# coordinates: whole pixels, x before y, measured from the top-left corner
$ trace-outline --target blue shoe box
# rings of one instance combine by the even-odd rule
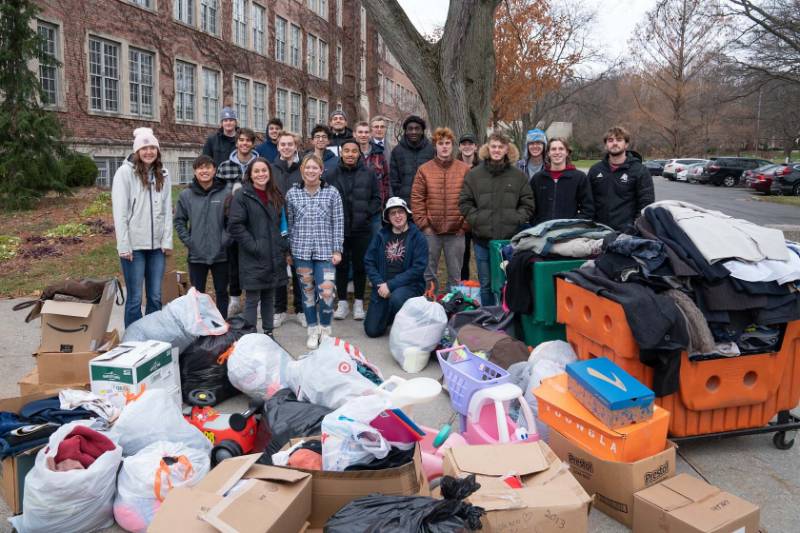
[[[596,358],[572,363],[566,366],[568,377],[568,390],[578,401],[609,427],[613,429],[649,420],[653,415],[655,393],[607,358]]]

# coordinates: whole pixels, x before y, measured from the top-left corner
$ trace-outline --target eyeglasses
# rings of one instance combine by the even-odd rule
[[[322,134],[318,135],[314,135],[313,138],[315,140],[327,140],[329,136]]]

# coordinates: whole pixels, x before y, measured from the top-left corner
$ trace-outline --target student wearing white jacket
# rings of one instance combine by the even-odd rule
[[[145,313],[148,314],[161,309],[161,284],[165,266],[165,256],[173,249],[172,228],[171,182],[167,170],[162,166],[159,144],[151,128],[139,128],[134,131],[133,153],[115,173],[112,188],[112,205],[118,251],[127,292],[124,321],[126,327],[142,317],[142,285],[146,283],[147,301]]]

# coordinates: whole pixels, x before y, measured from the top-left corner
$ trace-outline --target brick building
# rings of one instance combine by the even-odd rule
[[[219,109],[228,104],[237,110],[240,125],[253,128],[263,137],[267,121],[273,116],[281,117],[285,128],[306,138],[314,124],[327,121],[328,111],[341,107],[347,112],[351,124],[380,113],[388,118],[391,134],[407,114],[423,112],[413,87],[370,26],[359,0],[39,0],[38,31],[45,41],[46,51],[61,61],[61,68],[37,67],[48,105],[61,116],[74,149],[91,155],[98,164],[101,185],[109,185],[112,174],[130,152],[133,129],[142,126],[152,127],[162,146],[162,158],[177,183],[191,180],[191,163],[208,134],[218,127]]]

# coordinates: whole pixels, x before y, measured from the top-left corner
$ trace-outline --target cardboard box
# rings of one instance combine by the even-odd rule
[[[609,359],[603,357],[569,363],[566,367],[568,378],[568,390],[579,402],[609,427],[613,429],[648,420],[653,416],[654,392],[645,386]]]
[[[63,384],[71,384],[80,383],[88,385],[90,381],[89,372],[89,362],[100,354],[109,351],[118,345],[120,338],[116,329],[105,334],[100,345],[96,351],[75,352],[71,353],[51,352],[42,352],[35,354],[36,362],[40,381],[44,383]]]
[[[177,354],[173,352],[171,345],[165,342],[152,340],[141,342],[129,342],[121,344],[111,350],[92,359],[89,363],[91,391],[117,405],[125,406],[125,395],[137,394],[146,389],[155,388],[167,389],[175,399],[177,405],[182,405],[178,360]]]
[[[312,511],[309,520],[312,528],[322,528],[329,518],[352,500],[375,493],[390,495],[415,495],[430,496],[429,484],[422,468],[421,452],[418,445],[415,450],[413,462],[399,467],[380,470],[341,471],[329,471],[297,469],[312,475]],[[286,449],[300,441],[319,440],[321,437],[306,437],[293,439],[283,448]]]
[[[37,368],[34,369],[18,381],[18,385],[21,397],[47,391],[58,391],[64,389],[77,389],[88,390],[89,386],[88,382],[67,383],[47,383],[42,381]]]
[[[180,487],[170,491],[148,528],[148,533],[213,533],[219,531],[235,531],[239,533],[290,533],[302,531],[306,526],[311,509],[311,475],[292,469],[255,464],[261,454],[253,454],[229,459],[222,462],[194,487]]]
[[[106,285],[99,302],[95,304],[49,300],[45,301],[41,310],[41,324],[42,334],[40,346],[37,352],[77,352],[94,351],[101,343],[107,328],[115,298],[117,285],[115,280],[110,280]]]
[[[668,441],[666,449],[654,456],[630,463],[609,461],[596,457],[588,450],[553,430],[550,434],[549,445],[556,455],[569,466],[576,479],[590,495],[594,495],[594,507],[630,528],[633,522],[633,499],[634,493],[659,482],[674,476],[676,465],[676,445]]]
[[[175,299],[186,294],[190,287],[189,276],[187,272],[172,269],[164,273],[162,281],[162,305],[165,305]]]
[[[467,498],[470,503],[484,508],[488,512],[482,519],[483,531],[503,533],[518,532],[561,533],[566,532],[579,533],[588,531],[588,515],[592,499],[548,446],[543,441],[522,444],[478,445],[448,448],[445,452],[444,463],[444,474],[459,477],[474,473],[482,487]],[[503,480],[510,472],[520,476],[523,487],[519,489],[511,489]]]
[[[566,373],[542,380],[541,386],[533,391],[538,400],[539,410],[538,414],[541,421],[568,438],[577,442],[593,453],[596,457],[613,461],[632,462],[658,454],[665,449],[669,420],[669,412],[656,405],[653,416],[650,420],[615,429],[611,429],[589,411],[569,393]]]
[[[686,474],[681,474],[673,478],[638,492],[634,496],[634,514],[633,531],[643,533],[661,532],[668,533],[757,533],[759,529],[760,512],[759,507],[706,482]]]

